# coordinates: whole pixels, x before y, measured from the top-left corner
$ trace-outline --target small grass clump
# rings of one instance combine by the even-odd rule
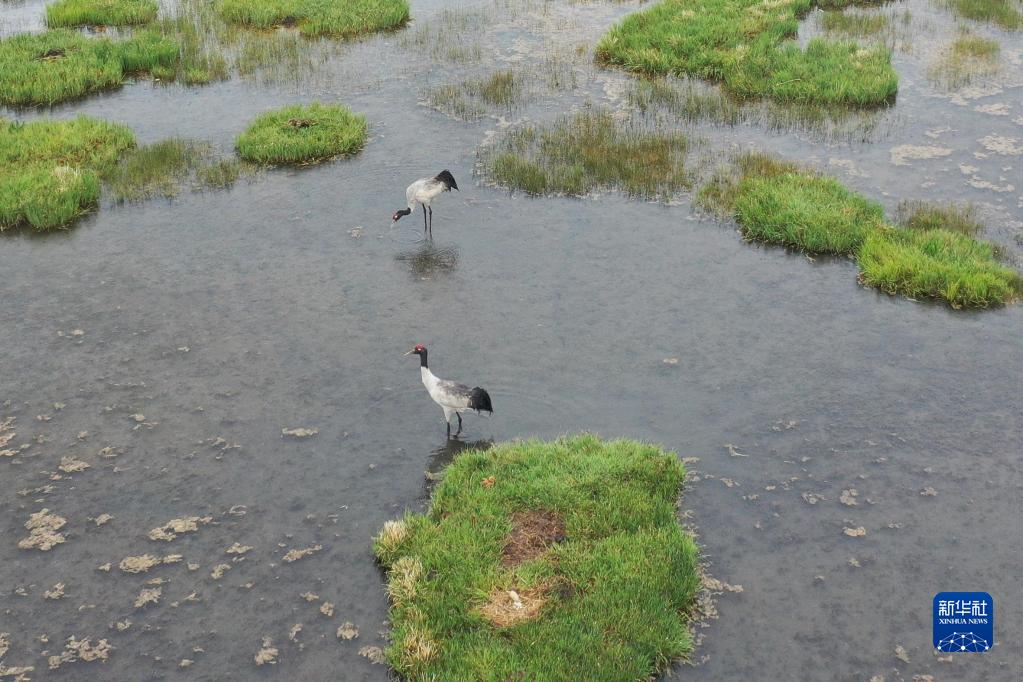
[[[911,298],[933,298],[943,300],[955,307],[986,307],[1009,303],[1023,295],[1023,279],[1014,269],[998,263],[994,246],[960,233],[942,229],[919,230],[890,228],[873,232],[865,240],[858,257],[863,282],[892,294],[901,294]]]
[[[37,230],[47,230],[65,225],[99,202],[100,190],[100,175],[112,167],[120,154],[134,145],[134,135],[126,126],[86,117],[65,121],[43,120],[26,123],[11,122],[0,119],[0,231],[26,225]]]
[[[496,106],[508,107],[520,100],[523,94],[523,84],[522,79],[512,72],[507,70],[496,72],[485,79],[471,82],[468,90],[486,103]]]
[[[740,181],[735,206],[736,218],[745,236],[764,242],[784,245],[811,253],[850,255],[856,252],[868,233],[883,225],[884,213],[880,205],[848,190],[834,179],[805,172],[791,172],[773,176],[751,175]]]
[[[929,69],[929,76],[932,81],[953,88],[969,84],[975,77],[995,75],[999,69],[998,59],[1001,47],[996,41],[967,33],[962,33],[947,47]]]
[[[1014,30],[1023,27],[1023,13],[1017,0],[947,0],[947,5],[954,14],[968,19],[995,24],[1005,29]]]
[[[976,219],[974,207],[970,204],[961,204],[923,201],[902,201],[897,210],[897,221],[900,226],[910,229],[920,231],[935,230],[940,229],[969,236],[974,236],[984,228]]]
[[[51,104],[76,98],[94,92],[119,86],[128,75],[150,73],[171,67],[178,61],[179,45],[174,41],[147,31],[126,40],[112,40],[104,38],[91,38],[67,29],[59,29],[37,34],[20,34],[0,41],[0,103],[15,105]]]
[[[637,197],[666,199],[691,186],[691,177],[684,165],[689,142],[685,135],[677,131],[649,130],[633,124],[620,122],[609,112],[602,110],[587,110],[547,126],[527,125],[511,131],[488,152],[487,169],[497,183],[534,194],[564,194],[580,196],[597,189],[617,189]]]
[[[676,506],[685,471],[675,454],[630,440],[605,442],[588,435],[548,442],[533,441],[462,452],[446,470],[426,514],[387,523],[374,542],[374,551],[387,572],[392,634],[386,654],[394,670],[405,679],[574,680],[583,672],[593,682],[650,679],[693,648],[688,622],[700,583],[697,546],[678,523]]]
[[[629,16],[605,34],[595,50],[598,62],[649,75],[686,75],[721,83],[740,99],[768,98],[776,101],[862,107],[890,104],[897,91],[897,76],[891,66],[890,51],[882,46],[865,48],[853,43],[812,39],[805,49],[787,40],[797,34],[798,22],[816,3],[812,0],[780,0],[771,3],[758,0],[663,0],[652,7]]]
[[[46,6],[45,15],[47,25],[54,28],[88,26],[121,26],[145,24],[155,20],[159,7],[157,0],[59,0]]]
[[[296,25],[303,34],[309,36],[329,36],[343,38],[352,38],[362,34],[399,28],[409,20],[409,6],[407,0],[347,0],[340,2],[329,0],[220,0],[216,9],[224,20],[230,23],[257,28],[268,28],[276,26]]]
[[[236,149],[243,160],[263,164],[311,163],[342,155],[352,154],[363,148],[367,133],[367,122],[365,117],[353,113],[345,106],[314,103],[307,105],[292,105],[260,115],[236,140]]]

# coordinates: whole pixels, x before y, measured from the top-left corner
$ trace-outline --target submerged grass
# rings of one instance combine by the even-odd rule
[[[217,10],[226,22],[257,28],[296,25],[303,34],[309,36],[327,36],[350,38],[367,33],[398,28],[404,25],[409,19],[409,6],[407,0],[347,0],[340,2],[329,0],[219,0]]]
[[[903,229],[886,223],[881,206],[845,188],[836,181],[758,152],[737,156],[735,163],[714,174],[698,193],[697,203],[721,216],[734,216],[746,237],[807,252],[854,256],[860,265],[862,283],[913,298],[928,297],[944,300],[954,307],[985,307],[1010,303],[1023,293],[1023,283],[1018,272],[997,262],[996,247],[972,237],[982,228],[974,219],[972,208],[946,204],[903,202],[897,215]]]
[[[906,228],[919,231],[933,230],[940,229],[969,236],[975,235],[984,228],[976,219],[974,207],[970,204],[962,204],[922,201],[903,201],[898,206],[896,218],[899,225]]]
[[[182,182],[209,153],[209,145],[181,139],[169,139],[134,149],[125,156],[121,163],[110,170],[104,178],[117,201],[135,201],[157,195],[168,197],[177,195]]]
[[[50,104],[76,98],[94,92],[119,86],[126,77],[135,74],[153,73],[172,68],[178,62],[179,46],[175,41],[147,30],[126,40],[112,40],[105,38],[91,38],[67,29],[58,29],[38,34],[20,34],[0,41],[0,103],[16,105]]]
[[[500,184],[532,194],[566,194],[579,196],[596,189],[616,189],[638,197],[666,199],[691,186],[691,177],[684,165],[689,142],[685,135],[677,131],[648,130],[635,124],[621,122],[605,110],[588,110],[559,120],[548,126],[528,125],[512,130],[487,153],[486,167],[491,177]]]
[[[442,482],[434,491],[429,512],[386,523],[374,543],[374,551],[387,572],[392,643],[386,651],[390,664],[404,679],[576,679],[582,669],[592,681],[647,680],[693,649],[687,625],[699,584],[697,546],[678,524],[676,505],[685,473],[676,455],[631,440],[604,442],[590,435],[552,441],[505,444],[486,451],[466,450],[447,468]]]
[[[157,0],[58,0],[46,6],[46,24],[51,27],[108,26],[119,26],[144,24],[153,21],[156,17],[159,7]]]
[[[247,161],[263,164],[308,163],[325,160],[336,156],[352,154],[360,150],[364,145],[367,133],[367,123],[365,117],[353,113],[345,106],[313,103],[308,105],[292,105],[260,115],[237,139],[236,148],[240,156]]]
[[[873,37],[890,27],[890,19],[885,15],[835,11],[826,11],[821,14],[820,23],[821,28],[826,32],[855,37]]]
[[[595,50],[598,62],[649,75],[686,75],[721,83],[732,93],[742,99],[766,97],[778,101],[850,106],[876,106],[891,103],[897,91],[897,77],[890,63],[890,51],[883,46],[863,47],[853,43],[812,39],[805,49],[787,40],[797,33],[798,20],[816,4],[813,0],[663,0],[652,7],[629,16],[605,34]],[[830,4],[841,7],[851,3],[838,1]]]
[[[823,140],[867,141],[871,139],[884,115],[880,112],[829,105],[780,103],[770,101],[744,102],[716,86],[671,78],[644,77],[633,80],[627,95],[630,104],[646,115],[667,112],[680,119],[689,122],[705,121],[720,125],[732,126],[744,123],[751,123],[777,131],[803,130]]]
[[[460,84],[447,84],[432,88],[426,92],[426,100],[430,106],[461,120],[476,120],[485,115],[489,106],[510,110],[525,100],[524,79],[510,70],[500,70],[485,78],[465,81]]]
[[[931,66],[928,73],[930,80],[951,88],[955,88],[969,84],[975,77],[995,75],[999,70],[998,57],[1001,49],[997,41],[966,33],[962,33],[949,47],[945,49]]]
[[[1014,30],[1023,27],[1023,14],[1018,0],[946,0],[946,4],[954,14],[968,19],[995,24],[1005,29]]]
[[[172,138],[148,145],[135,148],[124,154],[117,165],[104,172],[103,180],[117,202],[138,201],[155,196],[170,198],[178,195],[186,184],[191,184],[199,188],[222,189],[233,186],[241,175],[250,172],[251,168],[243,162],[233,158],[216,160],[210,143],[193,140]]]
[[[10,122],[0,119],[0,231],[26,225],[39,231],[64,226],[97,203],[100,195],[100,175],[112,167],[121,153],[134,145],[134,135],[128,127],[86,117],[66,121],[42,120],[25,123]]]

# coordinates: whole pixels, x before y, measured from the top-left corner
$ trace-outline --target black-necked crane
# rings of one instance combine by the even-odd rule
[[[451,437],[450,428],[451,424],[450,420],[452,415],[458,416],[458,428],[455,437],[459,435],[462,429],[462,420],[460,413],[469,410],[475,410],[478,414],[483,411],[493,413],[491,399],[487,391],[479,387],[470,388],[466,385],[447,380],[440,379],[433,374],[428,366],[428,354],[427,349],[423,344],[418,344],[404,355],[416,355],[420,356],[422,381],[433,401],[442,408],[447,425],[447,437]]]
[[[453,189],[458,190],[457,182],[448,170],[443,170],[437,176],[417,180],[407,187],[406,194],[407,208],[396,211],[392,217],[393,222],[397,222],[400,218],[411,214],[418,203],[422,207],[424,218],[424,233],[432,237],[432,211],[431,202],[442,193]]]

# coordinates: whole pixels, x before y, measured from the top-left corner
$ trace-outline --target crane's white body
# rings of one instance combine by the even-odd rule
[[[407,187],[406,194],[408,208],[414,211],[418,203],[419,204],[429,207],[433,199],[449,189],[444,182],[432,177],[417,180]]]
[[[451,381],[440,379],[434,375],[428,367],[421,367],[421,373],[422,381],[433,401],[442,407],[446,421],[450,424],[453,415],[470,410],[470,390],[467,386]]]

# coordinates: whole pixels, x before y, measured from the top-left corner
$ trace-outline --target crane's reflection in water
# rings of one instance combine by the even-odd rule
[[[399,253],[395,258],[409,267],[410,273],[415,279],[427,279],[452,273],[457,267],[459,262],[459,250],[454,246],[437,246],[431,241],[426,241],[415,249]]]

